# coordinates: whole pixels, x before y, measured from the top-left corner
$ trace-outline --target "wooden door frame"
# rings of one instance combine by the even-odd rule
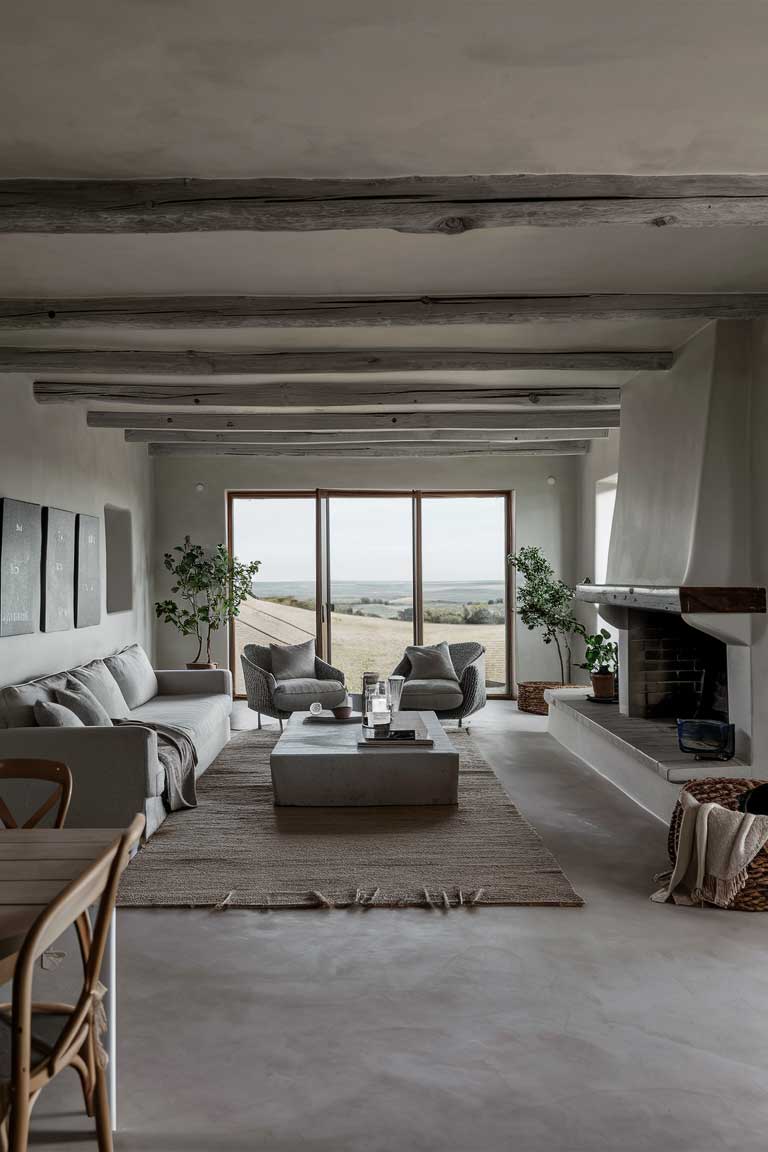
[[[343,489],[261,490],[228,490],[226,494],[227,550],[233,556],[234,503],[238,499],[311,499],[315,501],[315,558],[316,642],[318,654],[324,659],[332,658],[331,621],[326,616],[326,601],[330,605],[330,562],[329,523],[330,501],[333,497],[346,498],[376,498],[397,497],[411,500],[413,555],[413,621],[414,643],[423,643],[423,572],[422,505],[423,498],[503,498],[505,514],[504,546],[505,556],[505,617],[506,692],[488,694],[491,699],[517,699],[516,689],[515,574],[513,566],[506,563],[506,556],[515,552],[516,495],[514,490],[425,490],[347,490]],[[237,655],[235,651],[235,624],[229,627],[229,663],[234,682]],[[245,699],[243,693],[234,693],[234,699]]]

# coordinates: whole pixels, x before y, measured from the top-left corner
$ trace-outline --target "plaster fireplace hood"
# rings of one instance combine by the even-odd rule
[[[766,590],[752,584],[750,533],[750,420],[751,334],[748,322],[714,322],[689,341],[667,374],[640,373],[623,387],[619,480],[605,585],[578,584],[577,599],[599,605],[602,617],[619,628],[626,628],[634,609],[680,614],[690,625],[731,645],[750,646],[753,614],[766,612]]]

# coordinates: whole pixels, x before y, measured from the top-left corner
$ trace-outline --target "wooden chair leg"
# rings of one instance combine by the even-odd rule
[[[81,1050],[80,1055],[86,1066],[86,1072],[75,1065],[80,1079],[87,1116],[94,1118],[94,1100],[96,1059],[91,1035],[90,1032]]]
[[[97,1062],[96,1067],[95,1102],[95,1115],[97,1140],[99,1152],[113,1152],[113,1147],[106,1072]]]
[[[30,1103],[25,1101],[20,1109],[12,1108],[9,1124],[10,1132],[9,1146],[10,1152],[28,1152],[28,1144],[30,1121]]]

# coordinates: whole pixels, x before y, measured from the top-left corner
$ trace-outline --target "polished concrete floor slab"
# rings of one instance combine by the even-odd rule
[[[665,866],[665,827],[552,741],[542,722],[498,701],[472,724],[473,733],[508,792],[541,834],[586,902],[584,909],[499,908],[460,911],[289,912],[124,910],[119,917],[120,1106],[117,1152],[507,1152],[704,1152],[764,1150],[768,1136],[768,917],[655,905],[649,901],[653,874]],[[33,1120],[33,1148],[82,1152],[96,1147],[73,1073],[66,1073],[40,1097]]]

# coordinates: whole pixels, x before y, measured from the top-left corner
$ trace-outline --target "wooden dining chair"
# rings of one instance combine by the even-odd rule
[[[102,1000],[106,990],[99,979],[120,878],[144,828],[145,818],[141,814],[79,878],[68,885],[37,918],[20,948],[14,972],[12,1005],[0,1005],[0,1147],[5,1152],[27,1152],[31,1110],[41,1090],[64,1068],[73,1067],[79,1075],[87,1097],[93,1098],[99,1152],[113,1152],[105,1067],[107,1060],[100,1038],[106,1024]],[[32,1002],[34,963],[55,940],[98,902],[98,907],[90,940],[82,987],[76,1004]]]
[[[64,826],[72,793],[72,776],[66,764],[54,760],[14,758],[12,759],[0,759],[0,821],[6,829],[28,829],[38,826],[45,816],[59,804],[54,817],[53,828],[60,828]],[[49,782],[53,787],[48,797],[22,824],[18,823],[2,794],[2,782],[23,781]]]

